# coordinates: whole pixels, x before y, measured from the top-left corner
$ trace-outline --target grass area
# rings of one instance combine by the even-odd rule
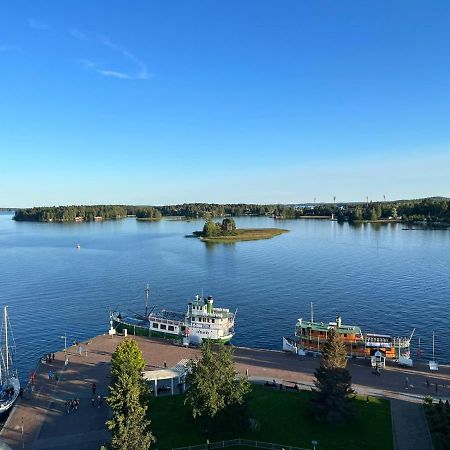
[[[261,228],[257,229],[236,229],[232,234],[220,236],[212,237],[203,237],[201,232],[194,232],[194,235],[198,237],[203,241],[207,242],[222,243],[228,243],[240,241],[245,241],[265,239],[269,239],[281,234],[289,232],[289,230],[274,228]]]
[[[424,408],[433,444],[434,450],[446,450],[450,449],[450,405],[448,401],[445,403],[441,401],[434,404],[432,399],[428,398],[424,404]]]
[[[263,386],[253,385],[249,405],[252,417],[257,420],[260,428],[256,431],[244,431],[234,428],[234,425],[224,421],[218,423],[211,441],[215,441],[242,438],[307,448],[311,448],[311,439],[319,440],[318,450],[351,450],[355,449],[374,450],[389,450],[393,449],[390,404],[386,400],[371,398],[368,405],[365,399],[354,399],[356,414],[352,422],[343,426],[331,426],[317,422],[309,415],[309,400],[312,393],[304,391],[298,392],[272,390]],[[205,443],[205,439],[195,422],[190,417],[187,408],[184,404],[184,394],[170,397],[151,398],[150,405],[151,428],[158,440],[158,449],[163,450],[185,446]]]

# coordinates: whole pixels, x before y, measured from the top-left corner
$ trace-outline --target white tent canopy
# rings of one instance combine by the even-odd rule
[[[155,396],[157,396],[158,390],[158,381],[170,380],[170,389],[172,396],[174,392],[174,380],[177,380],[178,385],[182,383],[183,393],[185,389],[185,377],[188,370],[188,359],[183,359],[174,366],[170,368],[159,369],[155,370],[146,371],[142,372],[143,379],[149,382],[154,382],[154,390]]]

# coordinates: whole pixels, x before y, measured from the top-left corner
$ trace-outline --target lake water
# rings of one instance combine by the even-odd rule
[[[27,377],[41,354],[63,347],[62,335],[66,332],[70,343],[108,331],[110,307],[142,312],[145,306],[145,285],[150,283],[151,303],[181,311],[185,310],[188,299],[202,292],[213,295],[217,305],[238,310],[234,343],[239,345],[280,349],[283,335],[292,334],[297,317],[309,317],[312,301],[316,320],[327,322],[341,314],[344,323],[360,325],[363,330],[407,336],[416,327],[413,343],[417,347],[420,336],[422,348],[430,353],[432,332],[436,331],[436,356],[442,362],[450,362],[450,231],[404,231],[401,224],[351,226],[334,222],[317,220],[275,221],[269,218],[236,218],[239,227],[282,227],[292,231],[271,240],[211,245],[184,236],[203,226],[203,221],[181,221],[139,222],[134,219],[76,224],[54,224],[14,222],[8,214],[0,214],[0,305],[8,305],[18,352],[17,361],[22,377]]]

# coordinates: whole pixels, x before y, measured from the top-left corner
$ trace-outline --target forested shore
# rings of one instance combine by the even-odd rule
[[[409,223],[423,221],[431,223],[437,223],[450,224],[450,199],[436,197],[423,199],[384,202],[345,203],[306,205],[285,205],[229,204],[189,203],[175,205],[156,206],[102,205],[86,206],[80,205],[25,208],[15,210],[14,220],[21,221],[54,222],[89,221],[115,219],[120,219],[129,216],[135,216],[142,219],[159,219],[163,217],[181,217],[189,219],[221,217],[228,216],[263,216],[281,219],[322,218],[327,217],[342,221],[356,222],[365,221],[398,221]]]

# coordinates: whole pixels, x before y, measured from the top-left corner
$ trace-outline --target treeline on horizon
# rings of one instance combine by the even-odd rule
[[[156,206],[104,205],[85,206],[81,205],[25,208],[16,210],[14,220],[21,221],[55,222],[84,221],[119,219],[129,216],[146,219],[158,219],[164,217],[182,217],[190,219],[248,215],[273,217],[277,219],[294,219],[306,217],[333,217],[340,221],[356,222],[360,221],[397,220],[404,222],[412,222],[421,221],[450,223],[450,199],[437,198],[383,202],[347,203],[307,205],[284,205],[232,204],[189,203],[176,205]]]

